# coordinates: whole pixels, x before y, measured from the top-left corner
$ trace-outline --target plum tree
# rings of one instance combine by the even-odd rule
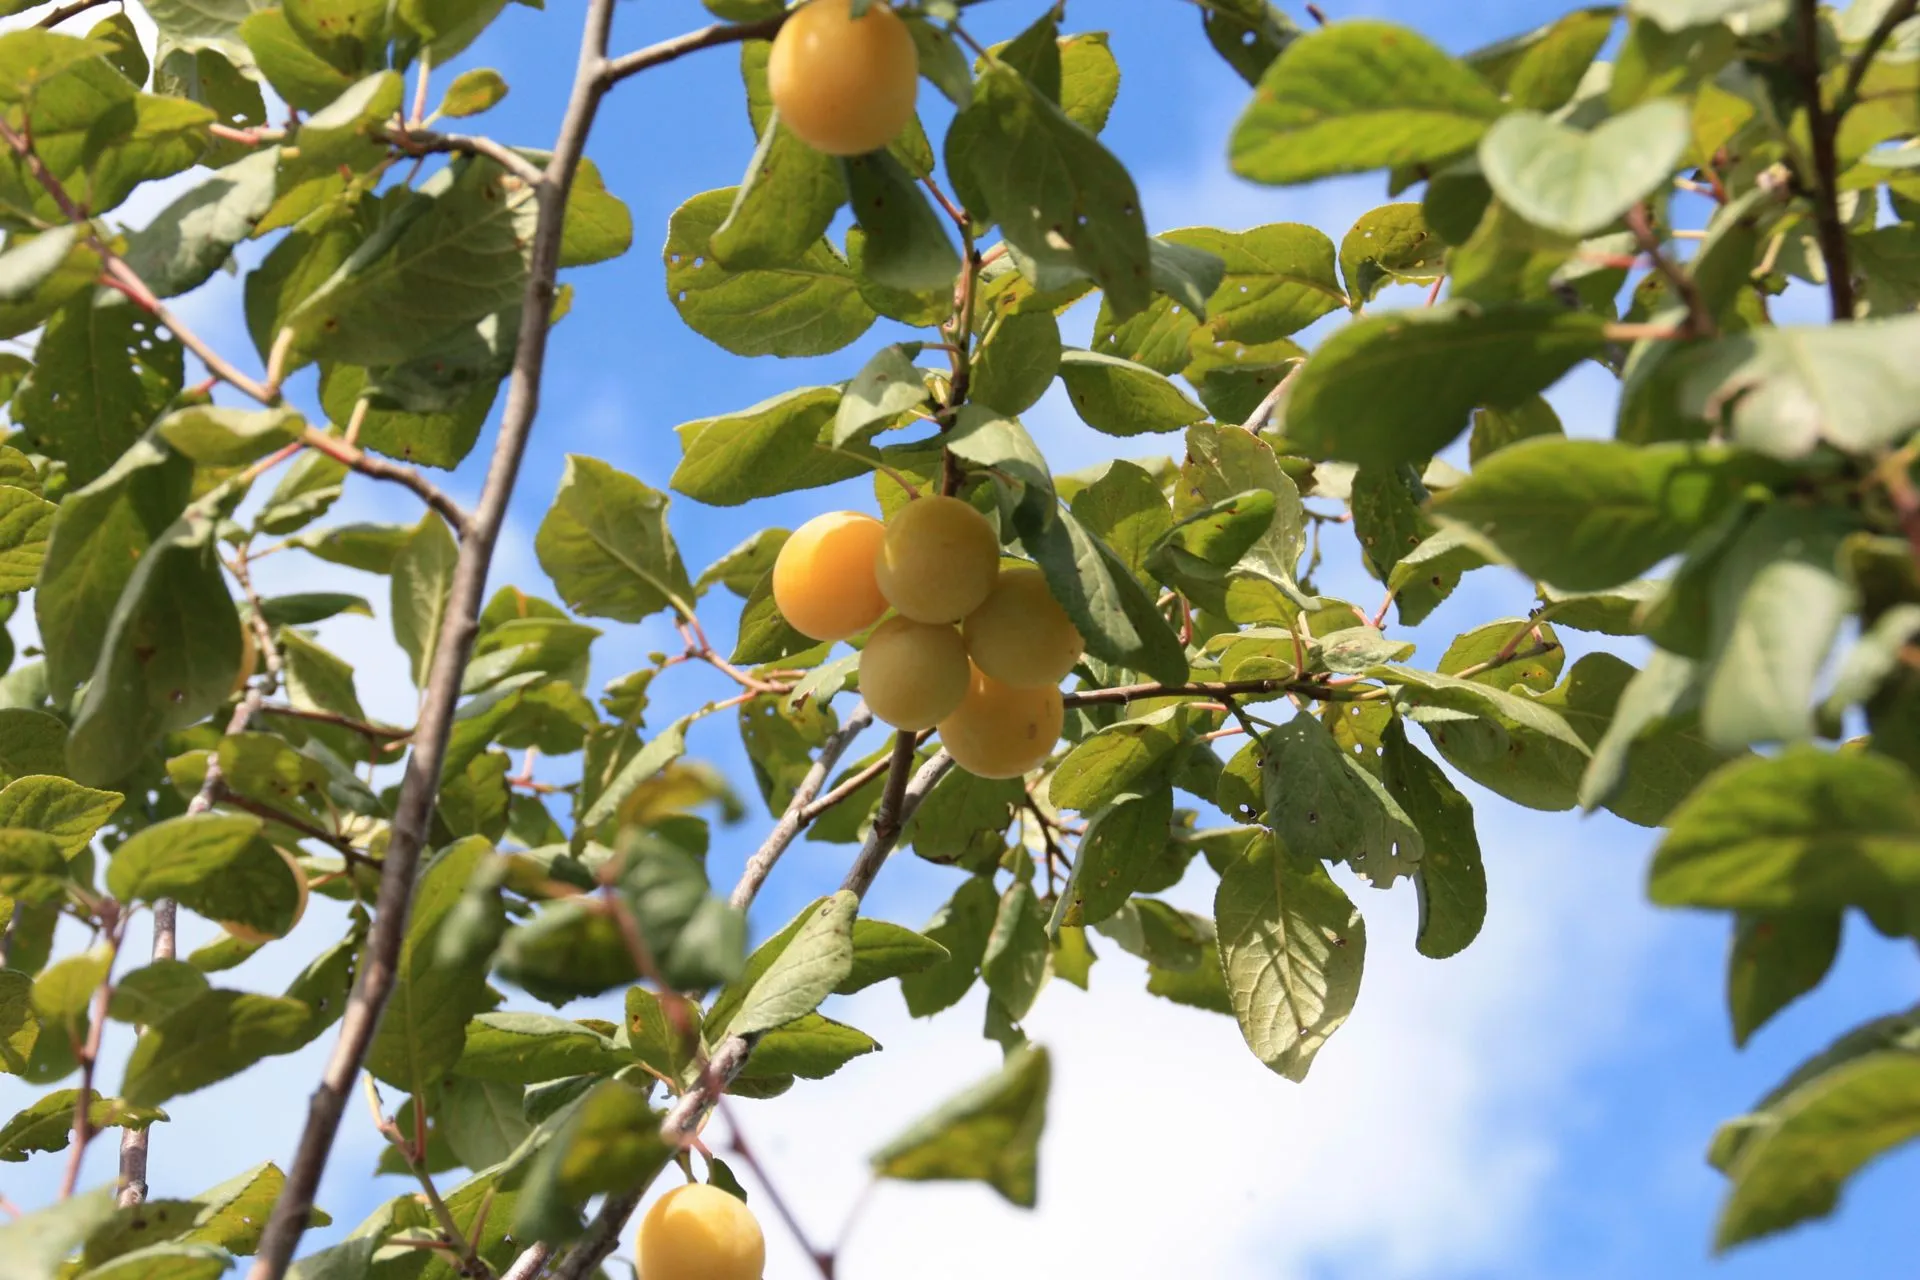
[[[702,1183],[690,1183],[667,1192],[645,1213],[638,1231],[636,1247],[640,1280],[760,1280],[765,1266],[765,1240],[754,1214],[740,1199],[717,1187]]]
[[[860,18],[851,16],[851,0],[810,0],[785,23],[774,41],[768,72],[772,100],[786,126],[812,147],[833,156],[855,156],[878,150],[898,136],[914,116],[918,82],[918,58],[912,34],[886,3],[873,3]]]
[[[882,623],[868,640],[859,660],[860,690],[876,718],[898,729],[915,731],[932,727],[956,710],[967,692],[970,676],[967,647],[958,630],[950,624],[927,624],[896,616]]]
[[[1057,687],[1018,687],[997,680],[974,667],[965,698],[953,713],[938,725],[941,744],[959,767],[983,779],[1018,778],[1045,762],[1060,737],[1065,719],[1062,694]]]
[[[812,518],[795,531],[781,548],[773,570],[773,596],[780,613],[796,630],[818,641],[837,641],[856,635],[876,622],[886,610],[887,601],[877,584],[875,564],[886,528],[870,515],[841,510]]]
[[[1001,572],[986,600],[968,614],[962,628],[968,654],[981,671],[1005,684],[1027,687],[1058,685],[1071,671],[1084,650],[1083,638],[1052,594],[1042,573],[1036,568],[1016,568]]]
[[[924,623],[959,623],[989,596],[999,572],[999,542],[992,526],[978,511],[957,497],[936,495],[919,497],[903,506],[887,524],[874,571],[881,594],[902,616]]]
[[[306,910],[310,896],[309,885],[304,871],[294,857],[283,848],[275,846],[274,850],[286,865],[293,878],[296,888],[296,903],[288,924],[282,932],[274,933],[237,921],[225,920],[218,922],[227,933],[238,940],[256,945],[261,945],[290,933],[300,922]]]

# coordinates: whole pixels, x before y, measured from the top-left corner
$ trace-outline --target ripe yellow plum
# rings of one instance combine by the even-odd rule
[[[765,1241],[760,1225],[746,1205],[731,1194],[707,1184],[691,1183],[668,1192],[651,1206],[639,1228],[636,1247],[640,1280],[761,1280],[765,1263]]]
[[[1045,761],[1059,738],[1065,721],[1062,695],[1057,687],[1016,687],[996,680],[975,668],[965,697],[957,710],[938,725],[940,741],[959,767],[980,778],[997,779],[1020,777]]]
[[[858,634],[879,619],[888,605],[876,581],[876,564],[886,527],[872,517],[853,511],[825,513],[806,522],[783,545],[773,569],[773,596],[781,614],[795,629],[815,640],[836,641]]]
[[[860,658],[860,690],[874,716],[895,729],[916,730],[931,728],[955,711],[967,693],[971,673],[966,646],[953,625],[921,623],[895,616],[880,625],[869,639]]]
[[[923,496],[907,503],[887,524],[876,564],[876,576],[881,594],[902,616],[923,623],[958,623],[988,598],[999,572],[999,543],[993,527],[979,512],[960,499],[948,496]]]
[[[309,888],[305,874],[295,858],[284,849],[275,846],[274,850],[286,864],[293,877],[297,888],[296,905],[287,928],[281,934],[272,934],[244,923],[235,921],[220,921],[221,927],[231,936],[240,941],[256,945],[261,945],[290,933],[302,919],[309,900]]]
[[[1055,601],[1039,569],[1021,568],[1002,572],[987,599],[966,618],[963,628],[966,646],[973,662],[987,675],[1003,683],[1020,687],[1056,686],[1065,678],[1083,653],[1084,641],[1064,609]]]
[[[790,17],[775,37],[768,67],[770,95],[782,121],[796,136],[820,152],[841,156],[860,155],[883,148],[903,131],[913,118],[918,84],[917,52],[909,28],[885,3],[876,2],[859,18],[852,18],[850,0],[811,0]]]

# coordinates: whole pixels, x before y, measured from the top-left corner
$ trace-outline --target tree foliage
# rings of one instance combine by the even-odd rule
[[[503,11],[503,0],[291,0],[269,7],[148,2],[158,46],[142,49],[124,19],[0,33],[0,338],[0,391],[13,427],[0,451],[0,590],[33,613],[45,653],[0,653],[0,1067],[48,1091],[0,1128],[0,1161],[68,1162],[60,1203],[0,1228],[5,1275],[211,1276],[257,1248],[260,1280],[285,1272],[358,1067],[402,1096],[382,1166],[421,1182],[299,1272],[326,1279],[500,1273],[531,1249],[572,1277],[587,1273],[723,1092],[767,1098],[840,1071],[884,1071],[872,1038],[832,1017],[834,997],[896,980],[916,1017],[943,1012],[979,982],[1005,1066],[872,1156],[878,1177],[976,1180],[1031,1206],[1051,1066],[1022,1025],[1054,976],[1083,987],[1109,944],[1146,961],[1150,993],[1235,1022],[1258,1060],[1296,1081],[1356,1006],[1368,936],[1349,884],[1418,895],[1422,955],[1455,955],[1479,933],[1501,850],[1482,850],[1460,777],[1534,810],[1606,809],[1650,830],[1652,901],[1727,913],[1732,1032],[1740,1041],[1824,977],[1849,914],[1889,937],[1920,937],[1920,389],[1918,385],[1920,30],[1912,0],[1636,3],[1580,10],[1465,57],[1375,20],[1301,30],[1265,0],[1202,0],[1197,33],[1252,90],[1225,157],[1236,175],[1275,187],[1377,171],[1387,200],[1349,227],[1152,228],[1133,177],[1100,136],[1122,81],[1104,33],[1062,31],[1053,7],[1005,45],[976,46],[962,0],[901,4],[920,53],[923,116],[884,151],[838,160],[782,129],[765,81],[777,0],[706,0],[722,24],[651,50],[605,58],[609,0],[591,0],[580,91],[551,149],[436,131],[434,118],[483,116],[508,90],[494,70],[462,69],[430,118],[413,99]],[[868,723],[853,662],[788,627],[768,583],[785,530],[760,530],[710,566],[685,563],[673,527],[695,513],[867,477],[883,514],[917,491],[953,493],[990,519],[1007,554],[1032,561],[1085,640],[1059,748],[1024,780],[976,779],[913,733],[842,765]],[[665,294],[692,332],[738,356],[833,356],[845,376],[683,424],[670,494],[591,456],[570,457],[535,544],[547,582],[478,594],[532,419],[547,333],[637,230],[582,149],[600,96],[654,64],[737,45],[749,119],[739,187],[688,194],[662,229]],[[1852,1171],[1920,1131],[1920,1038],[1909,1010],[1846,1032],[1716,1137],[1724,1248],[1829,1212]],[[187,1200],[144,1200],[147,1142],[169,1144],[164,1104],[332,1033],[354,1069],[324,1085],[300,1152]],[[387,577],[385,612],[423,700],[416,726],[374,723],[315,624],[371,606],[353,594],[261,596],[249,567],[271,551]],[[859,845],[848,879],[750,950],[744,910],[797,837]],[[709,877],[710,816],[748,807],[698,758],[732,718],[772,827],[731,894]],[[289,932],[311,892],[346,904],[344,929],[283,992],[222,987],[222,971]],[[1173,454],[1056,474],[1020,419],[1055,382],[1087,427]],[[1472,575],[1522,575],[1531,611],[1471,626],[1430,666],[1402,638]],[[862,915],[862,897],[896,842],[952,872],[952,896],[920,930]],[[172,309],[246,246],[245,353],[213,351]],[[1589,364],[1620,381],[1612,436],[1570,439],[1542,394]],[[686,646],[610,680],[589,665],[603,632],[664,617]],[[738,692],[660,724],[649,689],[689,662],[720,671]],[[500,405],[494,481],[469,511],[428,478],[477,447]],[[387,525],[328,522],[346,484],[404,488],[421,510]],[[102,1129],[124,1132],[136,1177],[119,1191],[77,1188],[80,1154]],[[1323,581],[1319,543],[1346,524],[1374,585]],[[184,174],[182,194],[140,229],[112,216],[142,184]],[[176,910],[228,924],[227,941],[173,957]],[[135,1037],[117,1097],[94,1070],[109,1021]],[[564,1016],[573,1000],[623,993],[622,1023]],[[142,911],[166,942],[147,958],[121,945]],[[534,757],[578,760],[564,786],[534,780]],[[1075,307],[1097,310],[1089,348],[1066,345]],[[1166,900],[1204,879],[1210,917]],[[88,937],[71,955],[49,945],[63,917]],[[1828,323],[1775,322],[1818,296]]]

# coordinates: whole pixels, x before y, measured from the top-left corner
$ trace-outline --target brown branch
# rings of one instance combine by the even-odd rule
[[[552,1248],[544,1243],[537,1243],[523,1252],[501,1276],[499,1280],[536,1280],[541,1275],[552,1256]]]
[[[1289,693],[1326,700],[1344,700],[1323,681],[1271,678],[1228,682],[1191,682],[1179,685],[1149,683],[1070,692],[1063,695],[1063,703],[1068,707],[1110,704],[1123,704],[1144,698],[1190,696],[1222,699],[1251,694],[1276,694]]]
[[[109,938],[106,968],[90,1002],[88,1032],[84,1045],[75,1046],[81,1074],[72,1123],[71,1150],[59,1192],[59,1199],[64,1200],[72,1195],[76,1187],[86,1148],[93,1136],[89,1106],[94,1097],[93,1080],[107,1018],[107,1010],[113,990],[113,973],[126,923],[126,916],[113,907],[114,914],[109,926]]]
[[[773,17],[745,24],[715,24],[618,57],[601,59],[596,70],[598,89],[602,91],[633,75],[700,50],[728,44],[760,39],[771,39],[785,22],[788,14],[783,13]]]
[[[744,1136],[736,1116],[721,1102],[715,1104],[727,1122],[730,1153],[736,1155],[759,1183],[776,1212],[794,1239],[808,1256],[824,1280],[835,1280],[835,1252],[816,1248]]]
[[[1829,114],[1837,129],[1838,123],[1857,103],[1860,88],[1873,60],[1887,43],[1896,29],[1914,15],[1920,0],[1896,0],[1887,10],[1851,61],[1841,88],[1836,95]]]
[[[1286,373],[1266,395],[1241,425],[1243,430],[1256,434],[1268,424],[1283,395],[1304,365],[1305,360],[1296,360]]]
[[[449,523],[455,534],[464,539],[470,534],[473,518],[452,499],[417,470],[364,451],[344,440],[309,427],[302,440],[306,445],[328,455],[358,473],[400,484],[410,489]],[[522,326],[524,331],[537,326]]]
[[[1812,152],[1812,184],[1817,234],[1826,270],[1832,320],[1845,321],[1853,319],[1854,297],[1847,233],[1838,210],[1838,163],[1836,149],[1838,117],[1826,110],[1821,87],[1819,0],[1796,0],[1798,41],[1795,58],[1802,81]]]
[[[752,902],[777,862],[808,820],[808,812],[837,761],[856,736],[872,723],[872,714],[863,702],[855,707],[838,731],[823,744],[813,764],[794,792],[784,812],[761,846],[747,861],[740,879],[730,896],[730,905],[744,912]]]
[[[262,615],[259,598],[251,582],[245,551],[229,564],[249,604],[248,618],[263,665],[262,678],[250,684],[230,717],[224,735],[244,733],[263,708],[263,700],[277,689],[282,677],[282,657],[277,644]],[[119,1204],[124,1207],[142,1203],[148,1195],[149,1129],[125,1129],[121,1140]],[[154,905],[154,932],[151,958],[155,962],[176,957],[177,906],[172,900],[161,900]],[[185,809],[188,815],[203,813],[228,796],[216,751],[209,754],[203,784]]]
[[[71,19],[110,2],[110,0],[74,0],[53,10],[38,20],[34,25],[43,29],[52,29]]]
[[[375,135],[409,156],[417,158],[436,153],[457,153],[490,159],[533,188],[538,189],[545,181],[545,174],[538,166],[514,149],[488,137],[453,134],[418,128],[388,128]]]
[[[333,725],[346,729],[376,742],[391,744],[398,743],[412,736],[413,730],[364,722],[330,711],[298,708],[286,705],[276,704],[258,707],[259,714]]]
[[[1696,281],[1664,252],[1659,238],[1653,229],[1647,205],[1643,202],[1633,206],[1626,214],[1626,223],[1643,253],[1649,257],[1655,269],[1687,308],[1689,336],[1701,338],[1717,337],[1717,325]]]
[[[281,1280],[310,1220],[314,1196],[328,1160],[354,1078],[358,1074],[393,985],[415,876],[428,834],[463,673],[472,650],[487,574],[538,408],[553,302],[565,207],[599,103],[614,79],[605,73],[614,0],[587,0],[580,56],[563,122],[536,195],[538,214],[512,374],[493,455],[477,508],[465,522],[445,623],[439,635],[385,857],[374,921],[331,1059],[311,1100],[306,1125],[249,1273],[250,1280]]]
[[[925,795],[951,765],[951,758],[943,751],[936,753],[917,774],[913,774],[916,734],[900,730],[896,735],[886,786],[876,812],[872,828],[840,888],[863,898],[881,866],[892,851],[902,830]]]

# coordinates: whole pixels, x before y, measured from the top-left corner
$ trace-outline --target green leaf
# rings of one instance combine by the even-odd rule
[[[1097,134],[1104,128],[1120,87],[1121,73],[1105,32],[1088,32],[1059,39],[1061,75],[1057,99],[1066,117],[1090,133]]]
[[[950,288],[962,265],[949,237],[945,223],[916,185],[913,175],[889,152],[884,150],[839,161],[847,198],[864,239],[860,275],[890,289],[912,292]],[[782,217],[792,218],[791,210],[782,210]]]
[[[1439,768],[1408,741],[1398,718],[1392,719],[1382,736],[1381,776],[1388,792],[1409,816],[1420,832],[1425,847],[1413,877],[1420,906],[1415,948],[1423,955],[1439,960],[1464,950],[1481,931],[1487,908],[1486,875],[1475,830],[1471,805]]]
[[[1486,307],[1454,303],[1413,311],[1386,313],[1357,320],[1330,336],[1317,348],[1293,385],[1285,412],[1286,437],[1313,458],[1338,458],[1384,466],[1405,462],[1421,464],[1457,437],[1475,406],[1513,407],[1550,386],[1577,363],[1601,352],[1603,320],[1595,314],[1524,305]]]
[[[634,623],[666,607],[690,617],[692,588],[666,523],[667,496],[597,459],[569,454],[555,502],[542,522],[534,546],[541,563],[562,597],[575,612]]]
[[[64,305],[48,323],[36,346],[33,371],[14,397],[12,411],[24,441],[32,450],[67,462],[70,483],[80,488],[107,473],[183,386],[183,349],[151,316],[131,306],[94,307],[91,293],[83,293]]]
[[[864,1033],[814,1012],[766,1033],[757,1040],[741,1075],[747,1077],[824,1079],[855,1058],[880,1050],[880,1045]]]
[[[935,939],[889,922],[862,918],[855,921],[852,929],[853,957],[851,972],[834,988],[834,994],[849,995],[887,979],[922,972],[949,959],[949,950]]]
[[[129,236],[124,256],[131,267],[159,298],[173,297],[199,287],[226,263],[235,246],[248,239],[275,199],[278,148],[263,149],[219,170],[157,214],[145,227]]]
[[[1269,0],[1213,0],[1200,8],[1203,26],[1209,41],[1219,55],[1250,85],[1257,85],[1263,73],[1277,56],[1301,34],[1296,24]]]
[[[232,1267],[234,1259],[226,1251],[202,1244],[169,1242],[138,1249],[103,1265],[91,1268],[82,1273],[89,1280],[216,1280]]]
[[[1679,701],[1693,692],[1693,663],[1656,650],[1643,673],[1608,653],[1588,653],[1575,664],[1562,685],[1540,701],[1559,711],[1594,752],[1581,780],[1578,799],[1589,809],[1602,804],[1626,820],[1645,826],[1661,825],[1676,806],[1727,757],[1700,736],[1691,716],[1677,715]]]
[[[0,592],[21,592],[34,588],[44,560],[56,511],[55,505],[24,489],[9,485],[0,485]]]
[[[980,962],[980,972],[991,997],[1012,1022],[1018,1023],[1028,1014],[1046,976],[1048,949],[1046,914],[1029,882],[1015,881],[1001,897],[995,920]]]
[[[1747,1129],[1735,1155],[1721,1166],[1733,1184],[1716,1225],[1715,1249],[1723,1250],[1832,1212],[1846,1180],[1876,1157],[1920,1135],[1920,1053],[1910,1033],[1882,1046],[1857,1031],[1848,1038],[1866,1041],[1852,1047],[1844,1041],[1802,1067],[1752,1115],[1736,1121]]]
[[[1206,413],[1171,382],[1150,368],[1116,357],[1068,347],[1060,352],[1059,372],[1077,414],[1089,425],[1110,435],[1125,436],[1174,430],[1206,418]]]
[[[1349,503],[1355,532],[1371,574],[1390,585],[1401,623],[1413,626],[1427,617],[1456,589],[1463,569],[1481,563],[1480,557],[1470,552],[1458,557],[1437,554],[1436,539],[1442,536],[1426,507],[1430,494],[1410,463],[1391,468],[1364,465],[1358,469],[1350,485]],[[1456,558],[1470,562],[1455,568]]]
[[[730,271],[785,267],[800,261],[821,239],[847,197],[836,161],[810,147],[780,121],[777,110],[770,113],[740,186],[734,190],[732,206],[724,222],[714,231],[708,243],[714,260]]]
[[[0,829],[0,892],[18,904],[49,904],[63,897],[70,885],[72,874],[60,842],[40,832],[14,829]]]
[[[498,72],[490,68],[475,68],[463,72],[450,84],[441,102],[440,113],[448,117],[462,118],[480,114],[498,104],[508,93],[508,84]]]
[[[1507,410],[1475,409],[1469,445],[1470,464],[1477,472],[1486,457],[1522,440],[1535,437],[1561,437],[1565,433],[1557,413],[1543,397],[1535,397]]]
[[[0,792],[0,828],[20,828],[52,836],[64,856],[70,860],[87,847],[96,831],[120,808],[123,798],[119,793],[90,789],[58,776],[30,775],[13,778]]]
[[[1727,995],[1735,1045],[1743,1047],[1755,1031],[1791,1002],[1817,987],[1829,970],[1837,954],[1842,934],[1842,915],[1836,911],[1742,912],[1737,913],[1728,964]]]
[[[929,1016],[957,1004],[972,986],[998,911],[999,896],[989,877],[974,876],[963,882],[921,933],[947,951],[949,958],[902,977],[902,990],[910,1014],[916,1018]]]
[[[1613,6],[1577,9],[1554,22],[1466,55],[1466,62],[1506,94],[1515,107],[1550,112],[1562,107],[1575,95],[1594,58],[1609,38],[1618,13]]]
[[[852,892],[843,890],[806,908],[788,928],[753,952],[740,979],[720,994],[704,1020],[709,1038],[715,1043],[723,1035],[745,1036],[779,1027],[812,1012],[852,974],[853,956],[852,926],[860,901]]]
[[[16,245],[10,237],[7,250],[0,251],[0,303],[17,303],[29,300],[66,262],[78,239],[80,229],[77,223],[54,228]]]
[[[70,1253],[113,1217],[116,1205],[116,1186],[108,1185],[55,1202],[38,1211],[0,1225],[0,1280],[52,1280]]]
[[[1656,903],[1763,911],[1832,909],[1899,899],[1920,883],[1920,793],[1910,772],[1894,759],[1862,752],[1830,753],[1801,745],[1773,757],[1733,761],[1712,774],[1675,810],[1650,868],[1649,893]]]
[[[144,552],[114,606],[97,664],[76,712],[68,746],[68,772],[84,783],[109,783],[123,777],[162,734],[184,728],[212,713],[230,693],[239,671],[241,642],[239,619],[221,573],[215,541],[217,523],[208,510],[191,506]]]
[[[1181,643],[1129,567],[1067,511],[1055,511],[1040,531],[1022,532],[1021,541],[1045,574],[1050,590],[1084,638],[1088,655],[1141,671],[1164,683],[1180,683],[1186,678],[1187,664]]]
[[[988,207],[969,211],[997,219],[1008,242],[1044,268],[1070,268],[1093,279],[1105,292],[1117,315],[1124,318],[1146,307],[1151,295],[1150,251],[1138,191],[1121,163],[1009,65],[989,63],[976,78],[973,100],[949,129],[946,141],[946,162],[964,194],[971,189]]]
[[[215,989],[141,1034],[128,1061],[122,1089],[128,1103],[151,1106],[224,1080],[268,1056],[284,1053],[299,1045],[312,1011],[300,1000]]]
[[[1384,887],[1399,875],[1412,873],[1425,850],[1421,832],[1380,779],[1350,751],[1343,749],[1323,723],[1310,715],[1298,715],[1284,725],[1265,734],[1262,772],[1267,820],[1284,848],[1292,855],[1320,861],[1345,861],[1377,886]]]
[[[392,624],[396,642],[409,657],[414,685],[424,688],[433,663],[452,588],[459,550],[443,519],[434,511],[425,512],[392,564],[390,602]]]
[[[498,395],[498,381],[484,378],[470,392],[442,407],[414,409],[402,398],[390,395],[382,378],[392,371],[371,371],[351,365],[331,365],[323,367],[320,394],[323,407],[334,423],[345,424],[355,415],[359,401],[364,397],[369,407],[360,416],[360,447],[423,465],[445,468],[455,467],[470,453]]]
[[[582,1024],[544,1014],[523,1012],[495,1012],[481,1014],[467,1024],[464,1047],[454,1071],[462,1077],[496,1083],[526,1085],[567,1076],[617,1070],[631,1061],[607,1037]]]
[[[1337,174],[1442,160],[1471,148],[1505,109],[1497,94],[1479,75],[1409,30],[1375,21],[1347,21],[1310,33],[1290,43],[1261,76],[1254,100],[1235,127],[1230,144],[1231,167],[1241,176],[1269,184],[1301,183]]]
[[[1227,574],[1225,613],[1235,620],[1287,621],[1301,598],[1293,577],[1306,545],[1305,517],[1296,485],[1282,470],[1271,446],[1250,433],[1228,426],[1204,424],[1191,428],[1186,434],[1187,452],[1175,491],[1174,516],[1183,519],[1194,515],[1202,506],[1223,503],[1253,489],[1272,493],[1275,511],[1270,522]]]
[[[801,259],[780,267],[731,271],[711,256],[710,241],[733,203],[734,189],[722,189],[695,196],[677,209],[671,219],[664,253],[668,294],[685,324],[735,355],[819,356],[839,349],[858,339],[877,317],[862,296],[855,276],[843,257],[824,239],[816,240]]]
[[[1558,709],[1547,701],[1442,674],[1400,666],[1377,667],[1369,674],[1397,687],[1398,702],[1408,717],[1423,724],[1444,758],[1469,778],[1520,804],[1549,811],[1568,809],[1575,804],[1579,778],[1586,766],[1589,749]]]
[[[1073,905],[1067,914],[1073,923],[1092,924],[1110,918],[1133,894],[1165,850],[1173,815],[1171,786],[1150,784],[1144,794],[1124,794],[1090,816],[1075,859],[1069,891]]]
[[[137,1025],[159,1023],[207,992],[209,984],[202,972],[187,962],[162,959],[122,975],[116,983],[109,1003],[108,1014],[112,1019]]]
[[[1351,304],[1356,310],[1389,284],[1433,281],[1445,273],[1445,243],[1428,229],[1419,203],[1399,203],[1377,207],[1356,221],[1340,243],[1339,263]]]
[[[202,813],[166,820],[139,831],[116,850],[107,872],[108,890],[123,903],[172,898],[212,920],[234,922],[273,936],[282,936],[294,923],[300,889],[284,859],[261,837],[262,821],[253,815]]]
[[[332,103],[354,84],[354,77],[314,51],[292,25],[282,7],[260,9],[244,19],[238,32],[268,83],[290,105],[304,111],[317,112]]]
[[[1124,795],[1147,795],[1171,766],[1175,753],[1187,738],[1189,713],[1181,706],[1164,707],[1099,729],[1079,741],[1056,768],[1049,784],[1048,797],[1055,806],[1091,814],[1119,801]]]
[[[367,1053],[366,1068],[391,1085],[417,1093],[461,1060],[469,1021],[487,1002],[486,973],[476,966],[446,963],[440,953],[439,938],[475,874],[494,854],[488,841],[470,836],[439,852],[420,874],[395,972],[392,993]]]
[[[1059,371],[1062,351],[1058,321],[1049,310],[1009,312],[999,316],[988,329],[973,353],[969,399],[1008,417],[1021,414],[1038,402]]]
[[[1318,862],[1284,847],[1277,838],[1253,841],[1243,855],[1229,863],[1222,875],[1215,903],[1221,961],[1235,1017],[1252,1052],[1268,1067],[1291,1080],[1303,1080],[1320,1046],[1347,1018],[1358,992],[1366,941],[1364,923],[1350,901]]]
[[[685,423],[678,429],[684,454],[669,483],[676,491],[708,504],[734,506],[756,498],[829,484],[866,472],[870,465],[860,457],[835,452],[838,432],[836,415],[843,400],[837,388],[817,387],[792,390],[731,415]]]
[[[1761,329],[1722,338],[1688,353],[1679,392],[1679,412],[1727,427],[1734,442],[1780,458],[1800,458],[1823,442],[1852,454],[1871,454],[1904,440],[1913,428],[1911,406],[1920,389],[1920,372],[1907,357],[1920,330],[1920,315],[1887,320],[1860,320],[1834,327],[1794,326]]]
[[[66,1150],[71,1138],[79,1090],[65,1089],[43,1095],[0,1127],[0,1161],[24,1162],[30,1153]],[[167,1119],[165,1113],[156,1109],[129,1106],[119,1100],[90,1094],[87,1110],[89,1128],[95,1133],[114,1126],[142,1131],[155,1121]]]
[[[1031,1209],[1037,1200],[1038,1143],[1044,1128],[1051,1074],[1048,1053],[1043,1047],[1027,1045],[1011,1050],[998,1073],[960,1093],[874,1154],[870,1161],[877,1177],[916,1181],[980,1181],[988,1184],[1013,1204]]]
[[[271,1210],[285,1185],[285,1177],[278,1167],[268,1161],[199,1194],[195,1199],[198,1210],[184,1240],[213,1245],[237,1254],[250,1254],[256,1250]],[[309,1224],[316,1227],[328,1225],[332,1219],[315,1207]]]
[[[250,411],[200,404],[171,412],[154,424],[154,433],[183,455],[206,467],[240,467],[299,439],[308,425],[300,414],[284,407],[262,411]]]
[[[648,1105],[647,1091],[617,1079],[598,1083],[560,1127],[527,1172],[515,1210],[506,1220],[518,1238],[566,1242],[581,1233],[580,1210],[587,1200],[597,1194],[619,1194],[644,1188],[668,1165],[674,1150],[660,1136],[661,1115]],[[514,1244],[505,1257],[510,1261],[520,1246]]]
[[[343,164],[357,171],[370,168],[383,148],[373,137],[401,108],[406,86],[401,72],[381,69],[358,80],[313,112],[302,125],[297,135],[302,171],[313,172]]]
[[[36,774],[57,774],[65,769],[65,727],[58,718],[44,712],[14,707],[0,708],[0,775],[10,781],[14,778]]]
[[[1499,201],[1535,226],[1570,236],[1589,236],[1612,226],[1629,208],[1666,183],[1691,142],[1691,116],[1687,106],[1674,98],[1656,98],[1610,118],[1584,134],[1534,111],[1518,111],[1501,117],[1487,132],[1478,149],[1481,170]]]
[[[1466,480],[1440,498],[1435,509],[1445,518],[1465,522],[1498,545],[1522,572],[1570,591],[1600,590],[1633,579],[1681,550],[1738,498],[1745,485],[1758,478],[1750,457],[1724,448],[1674,443],[1636,447],[1611,441],[1544,436],[1516,443],[1481,461]]]
[[[931,401],[924,374],[912,361],[921,348],[919,343],[891,344],[876,352],[848,385],[836,408],[832,436],[833,447],[839,448],[868,428],[913,410]]]
[[[328,562],[379,574],[389,573],[395,560],[411,535],[413,526],[363,523],[338,526],[297,534],[289,542]]]
[[[1710,586],[1709,661],[1702,677],[1701,724],[1706,740],[1728,751],[1754,742],[1805,739],[1814,731],[1812,704],[1821,669],[1855,601],[1855,589],[1839,574],[1840,547],[1853,522],[1838,514],[1777,503],[1750,522],[1720,560]]]

